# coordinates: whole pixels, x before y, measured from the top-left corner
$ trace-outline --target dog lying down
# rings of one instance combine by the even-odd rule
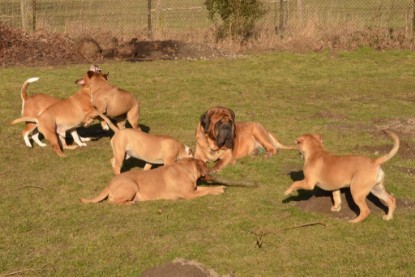
[[[101,113],[97,112],[99,115],[115,133],[111,140],[111,144],[114,157],[110,160],[115,174],[120,174],[122,165],[125,157],[128,159],[131,156],[142,160],[146,162],[143,170],[150,170],[153,164],[162,164],[169,165],[182,158],[192,158],[193,154],[190,148],[182,143],[168,136],[154,135],[143,132],[139,129],[133,129],[129,128],[125,129],[119,129],[112,123],[110,119]]]
[[[394,141],[394,145],[390,152],[384,156],[374,159],[362,156],[346,155],[348,156],[339,156],[331,154],[324,148],[321,137],[316,134],[306,134],[299,137],[296,140],[300,152],[303,156],[305,161],[303,170],[305,178],[303,180],[294,182],[285,192],[285,195],[289,195],[294,191],[300,189],[313,190],[316,185],[325,190],[329,191],[333,191],[333,200],[334,204],[331,209],[334,213],[341,210],[341,199],[340,188],[349,187],[353,199],[361,211],[358,216],[349,222],[356,223],[362,221],[371,213],[366,203],[366,197],[371,193],[386,203],[388,207],[388,212],[382,219],[387,220],[392,219],[394,211],[396,207],[396,198],[386,191],[384,185],[384,173],[380,166],[391,158],[398,152],[399,146],[399,139],[397,135],[390,131],[383,131],[390,136]]]
[[[206,164],[201,160],[190,158],[184,158],[170,165],[165,165],[152,170],[132,170],[113,177],[109,184],[99,195],[94,198],[88,199],[82,198],[80,202],[87,203],[96,203],[102,201],[107,198],[111,202],[118,204],[132,204],[138,201],[161,200],[191,199],[210,194],[217,195],[224,193],[224,186],[209,187],[197,186],[196,181],[201,177],[206,176],[208,169]]]

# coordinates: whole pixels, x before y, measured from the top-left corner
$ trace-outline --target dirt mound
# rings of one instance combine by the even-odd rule
[[[21,65],[54,65],[80,63],[101,63],[106,60],[115,60],[138,61],[164,59],[168,60],[183,59],[189,59],[193,60],[202,59],[210,59],[228,55],[232,55],[232,53],[222,51],[208,45],[171,40],[161,41],[142,41],[136,38],[124,41],[108,34],[101,34],[94,36],[83,36],[76,38],[72,38],[64,35],[42,32],[37,32],[33,34],[29,34],[0,25],[0,65],[4,66]]]

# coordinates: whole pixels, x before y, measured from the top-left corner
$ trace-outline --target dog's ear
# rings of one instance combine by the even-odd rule
[[[90,70],[87,72],[88,78],[91,78],[95,73],[96,72]]]
[[[204,129],[204,133],[208,133],[209,129],[211,115],[210,115],[207,110],[205,113],[201,115],[200,120],[201,125]]]
[[[235,122],[235,114],[233,110],[229,109],[230,115],[231,113],[232,121]]]
[[[80,80],[76,80],[75,83],[76,84],[80,86],[85,86],[86,84],[85,80],[83,79],[78,79]]]
[[[109,72],[107,74],[103,74],[103,77],[107,80],[108,80]]]
[[[313,134],[313,135],[316,139],[322,143],[323,143],[323,139],[321,135],[317,134]]]
[[[296,138],[295,143],[298,144],[302,144],[300,143],[304,142],[304,136],[299,136],[301,137]]]

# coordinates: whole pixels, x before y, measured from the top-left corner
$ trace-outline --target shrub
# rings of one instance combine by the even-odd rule
[[[216,32],[217,39],[222,39],[229,36],[236,37],[241,37],[244,39],[251,37],[253,33],[256,21],[262,17],[265,13],[265,10],[261,1],[259,0],[206,0],[204,4],[207,8],[209,14],[209,18],[214,22],[217,27]],[[218,16],[221,20],[221,23],[217,24]]]

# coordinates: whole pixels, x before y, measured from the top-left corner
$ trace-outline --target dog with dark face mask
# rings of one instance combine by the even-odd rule
[[[297,149],[296,146],[287,146],[282,144],[269,132],[259,123],[253,122],[235,122],[235,114],[231,109],[221,106],[217,106],[209,109],[201,115],[200,120],[196,129],[196,141],[195,158],[200,159],[206,162],[216,162],[210,173],[215,173],[219,171],[226,165],[233,164],[239,159],[249,155],[254,155],[260,153],[263,148],[267,157],[276,154],[278,149]]]

